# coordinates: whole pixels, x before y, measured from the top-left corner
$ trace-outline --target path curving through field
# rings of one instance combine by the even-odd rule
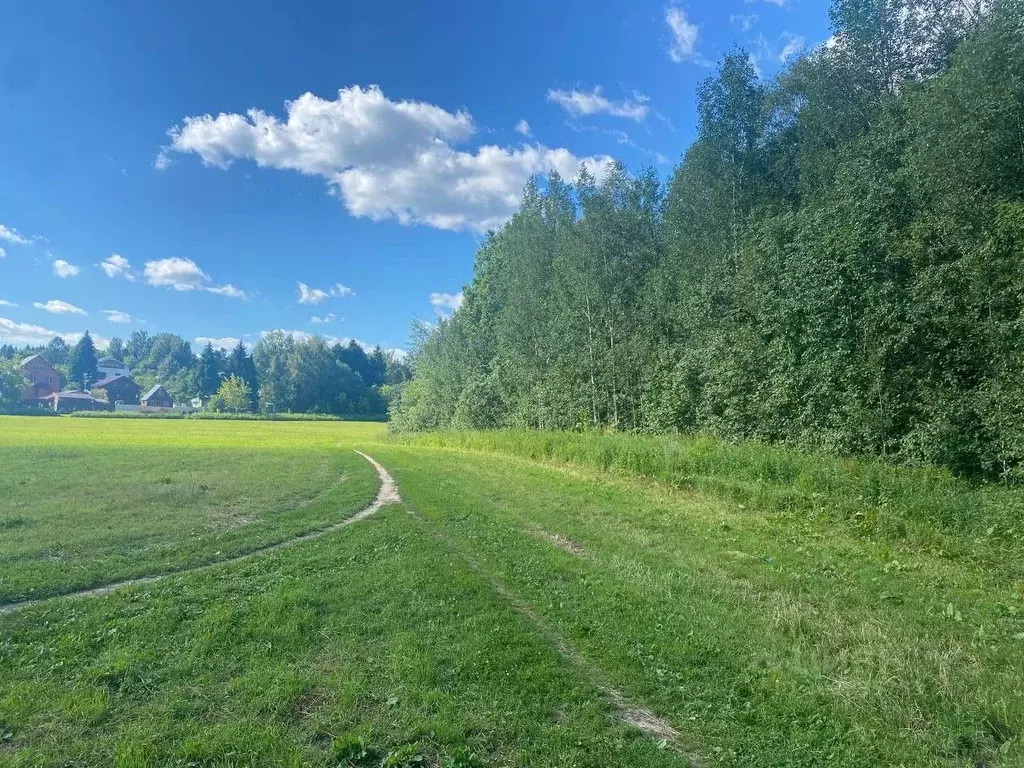
[[[394,480],[384,467],[370,456],[360,451],[354,451],[372,465],[380,478],[381,484],[376,497],[371,504],[353,515],[337,523],[282,541],[257,548],[240,555],[188,568],[113,582],[97,587],[50,596],[44,598],[0,604],[0,615],[61,599],[75,597],[88,597],[104,595],[126,587],[153,583],[169,577],[201,572],[217,567],[243,561],[259,555],[287,548],[328,534],[368,518],[387,505],[401,503],[401,498]]]
[[[632,726],[689,759],[691,766],[700,765],[698,756],[681,745],[680,735],[667,721],[633,702],[607,682],[605,675],[535,612],[531,606],[508,590],[501,582],[484,571],[474,558],[457,546],[436,524],[419,514],[411,507],[406,507],[408,513],[433,531],[440,543],[483,580],[502,601],[532,624],[561,657],[585,677],[610,704],[610,717]],[[389,505],[403,503],[396,484],[388,471],[372,457],[360,451],[354,451],[374,467],[381,482],[377,495],[371,504],[347,518],[329,526],[302,534],[286,540],[257,548],[240,555],[188,568],[113,582],[97,587],[31,600],[0,604],[0,615],[8,614],[27,608],[67,598],[102,596],[127,587],[151,584],[166,578],[196,573],[248,560],[259,555],[284,549],[321,537],[368,518]]]

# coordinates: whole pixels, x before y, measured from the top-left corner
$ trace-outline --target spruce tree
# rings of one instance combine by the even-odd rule
[[[74,385],[84,389],[98,381],[100,376],[97,366],[97,355],[95,346],[90,334],[87,330],[71,350],[69,357],[70,380]]]
[[[208,342],[200,356],[199,368],[200,386],[201,394],[206,397],[211,397],[216,394],[221,384],[220,369],[218,356],[211,343]]]

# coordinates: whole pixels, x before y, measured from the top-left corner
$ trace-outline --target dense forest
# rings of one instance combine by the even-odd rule
[[[391,417],[400,429],[529,427],[713,433],[731,439],[756,439],[841,454],[874,454],[905,462],[942,464],[966,475],[1014,478],[1024,466],[1024,1],[836,0],[831,9],[834,36],[769,82],[759,79],[746,52],[733,51],[697,90],[698,134],[665,185],[651,169],[632,176],[619,166],[597,180],[585,174],[571,184],[555,175],[527,188],[519,212],[481,246],[463,306],[448,319],[419,329],[412,359],[414,379],[405,386]]]
[[[280,331],[267,334],[249,351],[241,341],[228,353],[207,343],[198,356],[188,341],[174,334],[136,331],[126,341],[114,337],[102,354],[122,361],[132,369],[132,377],[144,390],[161,383],[177,403],[186,402],[197,397],[214,401],[213,406],[237,412],[287,412],[382,417],[387,413],[387,402],[398,386],[412,376],[406,364],[378,347],[368,352],[354,340],[347,344],[331,343],[318,336],[298,338]],[[57,336],[44,346],[18,349],[9,345],[0,346],[0,381],[5,370],[20,377],[14,363],[31,354],[40,354],[62,374],[64,386],[81,388],[98,381],[97,354],[91,337],[87,333],[73,347]],[[0,407],[4,402],[3,389],[10,390],[8,399],[20,399],[21,384],[12,379],[9,387],[0,387]]]

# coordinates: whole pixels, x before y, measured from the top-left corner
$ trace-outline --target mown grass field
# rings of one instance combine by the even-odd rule
[[[185,478],[197,453],[224,454],[226,475],[248,471],[247,480],[193,481],[218,489],[216,504],[191,491],[171,503],[122,472],[106,482],[135,500],[136,511],[106,531],[88,496],[100,485],[93,477],[62,480],[63,506],[30,504],[30,493],[0,494],[0,516],[27,520],[0,533],[3,576],[55,593],[176,564],[209,561],[297,530],[321,527],[355,511],[375,494],[376,477],[351,446],[370,453],[394,475],[404,500],[364,521],[289,549],[92,598],[60,598],[0,616],[0,764],[20,765],[687,766],[1010,766],[1024,764],[1024,558],[1016,491],[977,490],[945,476],[699,441],[509,434],[389,438],[378,425],[142,422],[0,419],[0,457],[5,461],[36,445],[36,472],[51,475],[63,460],[94,468],[112,454],[122,467],[135,446],[154,452],[144,478]],[[68,562],[94,563],[78,581],[60,567],[18,577],[30,551],[51,557],[44,529],[80,543]],[[247,494],[266,530],[238,525],[233,551],[210,543],[232,533],[203,527],[234,494]],[[661,741],[622,721],[621,699],[665,719],[679,737]],[[129,543],[152,533],[144,514],[152,505],[154,550],[178,552],[177,559],[134,553]],[[303,500],[338,493],[315,512]],[[329,470],[302,469],[300,455]]]
[[[308,531],[361,508],[373,497],[378,482],[374,471],[349,449],[354,441],[380,433],[383,425],[353,424],[341,431],[329,423],[218,422],[146,420],[0,417],[0,603],[61,593],[146,574],[171,571],[234,555]]]

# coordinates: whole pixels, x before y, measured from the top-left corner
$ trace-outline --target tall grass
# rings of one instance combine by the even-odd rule
[[[905,537],[908,524],[917,523],[951,532],[1024,541],[1024,491],[972,484],[942,469],[897,467],[872,459],[843,459],[751,442],[732,443],[708,436],[650,436],[522,430],[483,431],[400,434],[392,439],[412,444],[508,454],[534,460],[575,463],[605,472],[645,477],[675,486],[713,494],[761,510],[815,514],[854,522],[874,530]]]

